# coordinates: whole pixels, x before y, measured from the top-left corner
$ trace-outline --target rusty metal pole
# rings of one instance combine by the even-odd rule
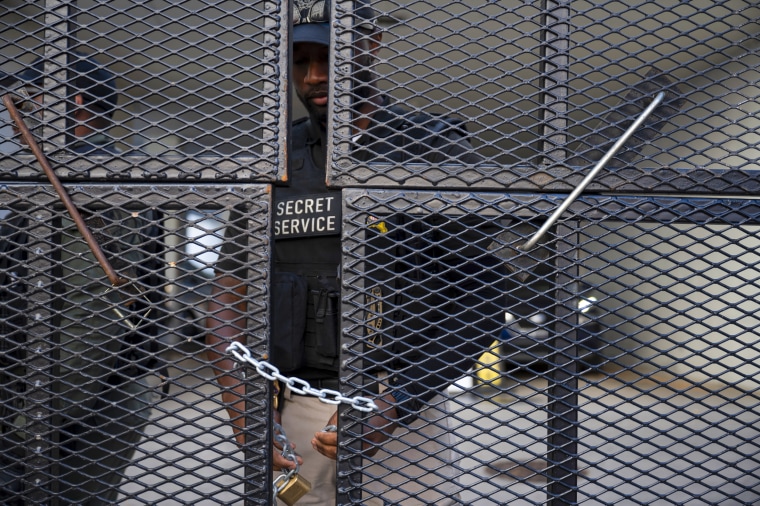
[[[31,132],[24,121],[20,113],[16,107],[10,94],[5,94],[3,98],[3,102],[26,143],[37,159],[51,184],[52,184],[75,224],[114,288],[126,284],[128,280],[118,275],[108,259],[63,185]]]

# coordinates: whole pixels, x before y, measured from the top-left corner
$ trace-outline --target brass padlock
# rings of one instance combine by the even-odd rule
[[[311,490],[311,486],[310,482],[298,474],[297,473],[292,475],[288,482],[281,488],[277,494],[278,499],[284,502],[288,506],[292,506],[307,493]]]

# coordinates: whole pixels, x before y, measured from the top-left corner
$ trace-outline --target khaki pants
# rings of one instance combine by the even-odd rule
[[[396,429],[394,435],[372,459],[374,463],[364,470],[362,478],[365,499],[362,504],[368,506],[380,506],[384,504],[406,506],[434,505],[438,506],[457,504],[458,493],[461,489],[456,480],[455,468],[450,465],[458,456],[452,449],[453,437],[449,429],[447,416],[443,411],[429,407],[409,428],[403,427]],[[321,455],[312,448],[311,443],[314,433],[322,429],[336,410],[336,406],[324,403],[314,396],[293,395],[286,389],[281,411],[283,428],[290,442],[295,444],[295,452],[304,459],[299,474],[312,483],[311,491],[298,501],[298,506],[312,505],[329,506],[336,504],[336,462]],[[431,401],[431,405],[441,402],[443,398],[437,397]],[[432,474],[428,469],[436,469]]]

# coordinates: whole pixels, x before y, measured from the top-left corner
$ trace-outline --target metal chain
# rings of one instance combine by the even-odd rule
[[[276,504],[276,498],[285,487],[290,480],[299,472],[300,468],[297,458],[282,426],[274,421],[275,441],[282,445],[282,456],[294,462],[295,467],[291,469],[287,469],[283,468],[283,472],[273,482],[273,499],[272,504]]]
[[[337,405],[341,403],[349,404],[358,411],[368,412],[380,410],[372,399],[358,396],[353,398],[343,396],[339,391],[328,389],[315,389],[305,380],[294,377],[287,377],[281,374],[277,367],[265,361],[260,361],[254,358],[250,349],[238,342],[234,342],[225,350],[238,360],[252,365],[258,374],[271,381],[277,380],[286,385],[294,392],[301,395],[314,395],[324,403]]]

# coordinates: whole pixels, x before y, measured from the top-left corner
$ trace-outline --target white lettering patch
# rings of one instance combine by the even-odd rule
[[[285,199],[276,203],[275,210],[274,232],[277,238],[289,238],[328,235],[336,235],[340,233],[341,211],[339,196],[319,195],[304,195]]]

